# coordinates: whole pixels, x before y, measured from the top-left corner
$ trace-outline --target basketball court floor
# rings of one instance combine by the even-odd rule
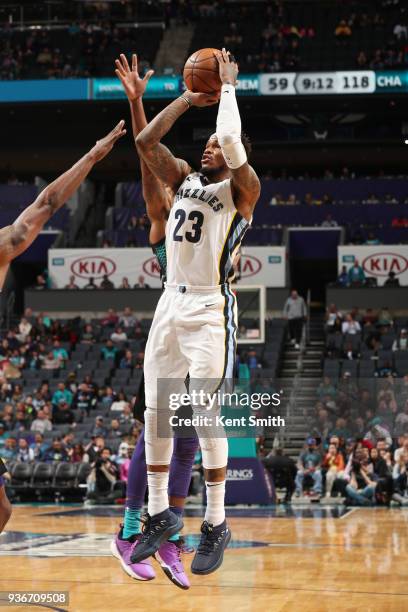
[[[8,606],[7,610],[40,609],[103,612],[124,612],[133,610],[238,612],[242,611],[295,612],[345,611],[384,612],[403,612],[408,610],[408,510],[392,509],[347,509],[337,506],[320,506],[261,508],[231,508],[228,514],[234,542],[226,554],[222,568],[211,576],[191,576],[192,586],[189,591],[182,591],[171,584],[153,560],[158,576],[151,582],[138,582],[127,576],[109,552],[110,539],[120,521],[123,509],[114,507],[52,506],[16,506],[6,532],[0,536],[0,591],[69,591],[69,605],[53,603],[40,606]],[[184,530],[188,544],[195,545],[202,514],[202,508],[189,508]],[[183,555],[187,566],[193,555]]]

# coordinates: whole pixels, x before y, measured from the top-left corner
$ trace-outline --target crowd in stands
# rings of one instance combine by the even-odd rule
[[[69,282],[63,289],[76,290],[82,289],[87,290],[96,290],[100,289],[104,290],[121,289],[149,289],[150,285],[145,282],[145,277],[142,275],[139,276],[137,282],[132,285],[127,277],[123,277],[121,282],[116,286],[106,273],[103,277],[96,282],[94,278],[90,277],[87,282],[80,286],[75,276],[71,274]],[[33,288],[40,291],[49,288],[48,281],[44,274],[39,274],[36,279],[36,282]]]
[[[89,463],[92,469],[89,476],[93,480],[96,459],[112,466],[111,471],[116,480],[126,482],[129,453],[137,441],[142,426],[133,416],[132,402],[136,401],[141,376],[147,328],[142,326],[129,307],[121,315],[110,309],[103,318],[87,323],[79,319],[62,322],[43,315],[34,317],[29,308],[16,326],[2,335],[0,347],[0,456],[9,462],[74,462]]]
[[[11,489],[13,489],[13,473],[20,464],[29,464],[33,466],[32,478],[36,477],[36,466],[49,464],[49,475],[58,474],[58,465],[73,464],[87,481],[87,498],[102,501],[111,500],[124,496],[130,455],[139,437],[142,425],[135,415],[139,415],[140,389],[144,356],[144,348],[151,319],[141,319],[128,307],[119,314],[112,308],[99,318],[88,321],[78,318],[68,320],[52,319],[46,314],[35,315],[27,308],[20,320],[0,335],[0,457],[5,460],[11,474]],[[236,362],[237,375],[244,385],[251,383],[256,393],[270,390],[268,383],[260,379],[261,375],[275,376],[284,334],[284,321],[277,321],[268,326],[266,346],[258,350],[250,346],[239,352]],[[240,332],[243,336],[254,324],[253,320],[242,319]],[[198,484],[198,463],[197,459],[195,483]]]
[[[147,35],[141,40],[142,29],[133,27],[134,22],[157,21],[164,27],[189,23],[195,25],[191,51],[208,45],[206,23],[213,31],[213,46],[225,46],[239,59],[242,71],[255,72],[268,72],[321,69],[330,67],[330,57],[333,69],[404,69],[408,64],[408,35],[403,4],[399,0],[390,6],[380,2],[361,2],[341,10],[337,7],[320,7],[318,2],[306,7],[300,3],[285,3],[281,0],[273,0],[257,3],[245,2],[229,4],[225,2],[213,1],[176,0],[165,3],[151,0],[147,2],[90,3],[83,10],[83,19],[77,19],[70,9],[66,15],[56,14],[50,28],[18,30],[11,21],[3,26],[0,47],[0,79],[45,78],[64,78],[112,75],[112,68],[109,62],[117,50],[136,49],[141,56],[138,67],[143,72],[151,67],[161,39],[161,28],[145,28]],[[172,70],[170,58],[167,70]],[[343,51],[338,57],[338,47]],[[114,22],[121,24],[119,29]]]

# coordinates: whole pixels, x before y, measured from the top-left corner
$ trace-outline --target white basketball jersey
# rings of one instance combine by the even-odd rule
[[[186,177],[175,196],[166,227],[167,283],[172,284],[211,287],[227,282],[233,277],[233,260],[249,224],[236,210],[232,196],[230,178],[218,183],[207,184],[206,178],[199,173],[193,173]]]

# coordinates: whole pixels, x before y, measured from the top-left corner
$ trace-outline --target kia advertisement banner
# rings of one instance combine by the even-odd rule
[[[342,246],[338,248],[338,270],[340,271],[344,265],[349,269],[353,264],[356,259],[362,267],[367,277],[375,277],[379,286],[383,285],[389,274],[392,270],[399,281],[401,286],[408,286],[408,250],[406,245],[371,245],[369,246]]]
[[[161,288],[161,283],[158,263],[150,248],[114,248],[110,249],[51,249],[48,253],[48,267],[50,280],[52,288],[64,288],[70,281],[70,277],[74,275],[74,282],[81,288],[88,284],[89,280],[93,278],[96,285],[100,286],[105,274],[117,289],[121,285],[123,278],[127,278],[131,288],[138,282],[139,277],[143,276],[143,282],[153,288]],[[267,287],[284,287],[286,276],[286,249],[282,247],[243,247],[239,263],[239,278],[238,283],[245,285],[263,285]]]
[[[247,247],[243,246],[241,250],[241,255],[238,265],[239,276],[238,284],[249,285],[263,285],[267,287],[286,287],[286,247]]]
[[[48,254],[48,267],[50,280],[52,288],[63,288],[70,282],[70,277],[74,276],[74,282],[81,288],[88,284],[89,280],[93,278],[96,285],[100,286],[105,274],[116,288],[120,287],[123,278],[127,278],[131,287],[138,283],[138,278],[143,277],[142,283],[154,288],[160,288],[161,284],[159,266],[156,258],[150,248],[113,248],[111,249],[51,249]]]

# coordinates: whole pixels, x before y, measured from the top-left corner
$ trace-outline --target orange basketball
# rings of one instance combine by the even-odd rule
[[[187,88],[191,91],[195,92],[210,93],[221,90],[221,83],[219,75],[219,65],[215,55],[218,50],[213,48],[204,48],[193,53],[188,59],[185,64],[183,72],[183,77]]]

